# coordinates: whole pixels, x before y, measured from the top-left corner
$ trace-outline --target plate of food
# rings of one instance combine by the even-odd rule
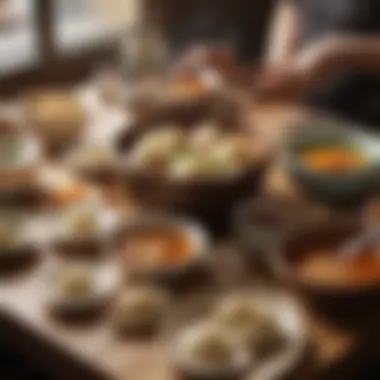
[[[214,311],[194,327],[180,331],[173,347],[173,358],[178,367],[192,378],[244,378],[248,376],[264,380],[282,379],[286,375],[290,375],[303,359],[306,351],[307,341],[305,332],[300,314],[294,302],[288,295],[257,290],[240,292],[229,295],[217,303]]]

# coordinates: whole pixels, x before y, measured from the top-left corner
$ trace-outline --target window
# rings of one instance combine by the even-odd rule
[[[39,56],[35,23],[35,2],[30,0],[14,0],[0,1],[0,54],[1,58],[0,63],[0,74],[17,71],[37,64]]]
[[[104,43],[122,31],[123,26],[122,22],[124,14],[127,14],[125,4],[129,2],[125,0],[56,0],[57,5],[55,11],[56,28],[55,35],[57,46],[60,52],[75,52],[92,46],[95,44]]]
[[[90,50],[103,46],[107,47],[107,43],[117,41],[125,27],[126,20],[131,16],[130,4],[136,4],[141,0],[0,0],[0,76],[4,77],[11,74],[27,71],[31,68],[44,69],[46,64],[52,65],[58,61],[62,62],[69,59],[73,54],[76,58],[86,54]]]

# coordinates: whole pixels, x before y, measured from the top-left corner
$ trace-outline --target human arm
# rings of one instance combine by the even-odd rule
[[[277,63],[287,59],[296,51],[299,46],[299,38],[300,26],[298,10],[294,0],[278,0],[270,30],[268,40],[267,56],[266,59],[269,64]]]
[[[301,50],[290,58],[281,62],[274,64],[269,64],[263,71],[257,84],[256,91],[258,97],[269,100],[274,98],[290,100],[307,93],[325,84],[344,73],[351,70],[364,73],[380,73],[380,36],[350,35],[338,35],[336,36],[329,36],[314,43]]]

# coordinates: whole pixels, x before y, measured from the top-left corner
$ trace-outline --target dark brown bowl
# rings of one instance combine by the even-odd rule
[[[339,323],[341,327],[356,328],[368,323],[379,310],[380,292],[380,281],[367,285],[330,285],[308,281],[299,277],[294,269],[293,265],[310,250],[336,248],[349,239],[359,233],[361,226],[360,218],[352,216],[338,219],[322,220],[306,223],[298,228],[288,232],[279,246],[271,255],[272,268],[277,276],[300,296],[304,303],[314,311],[331,322]]]
[[[179,181],[145,171],[133,169],[124,161],[121,171],[121,175],[124,186],[136,201],[144,207],[171,212],[183,213],[213,224],[217,221],[222,225],[229,216],[234,205],[240,200],[253,195],[256,191],[269,161],[269,155],[266,151],[250,168],[240,175],[228,178],[213,180],[201,180]],[[243,112],[237,100],[221,96],[213,95],[206,99],[175,103],[168,107],[162,109],[154,115],[141,119],[118,138],[119,148],[126,156],[139,137],[145,133],[167,122],[173,122],[180,128],[189,128],[196,123],[206,119],[213,119],[222,129],[246,131],[248,138],[253,138],[243,121]]]

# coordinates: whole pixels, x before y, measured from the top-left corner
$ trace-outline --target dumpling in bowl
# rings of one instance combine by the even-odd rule
[[[48,307],[55,313],[61,316],[72,316],[92,314],[101,310],[113,291],[114,284],[105,277],[105,274],[109,275],[109,273],[104,273],[98,268],[93,268],[80,264],[71,264],[67,265],[62,263],[52,275],[50,282],[51,283],[47,290],[48,298]]]
[[[68,158],[68,162],[73,168],[82,172],[101,172],[105,170],[111,170],[113,165],[115,162],[115,155],[112,149],[108,148],[104,146],[96,145],[89,145],[87,146],[82,146],[71,153]]]
[[[266,355],[275,351],[282,346],[284,339],[277,324],[272,316],[259,304],[254,302],[251,297],[241,296],[234,296],[221,303],[216,315],[216,321],[240,343],[244,345],[256,354]]]
[[[165,128],[161,128],[146,134],[137,144],[131,154],[131,161],[134,166],[150,169],[166,167],[165,166],[176,153],[178,151],[180,151],[184,142],[184,134],[179,128],[171,127],[167,127]]]
[[[187,329],[181,333],[176,345],[174,355],[178,365],[184,372],[194,376],[209,376],[213,378],[229,378],[234,375],[242,375],[249,364],[249,357],[244,349],[238,346],[216,325],[206,322]]]
[[[84,239],[89,238],[96,236],[99,232],[99,220],[98,216],[95,211],[88,208],[74,210],[71,214],[69,214],[64,222],[62,234],[72,238]]]
[[[122,334],[136,334],[148,332],[151,332],[157,328],[162,320],[165,308],[166,298],[161,292],[152,288],[144,287],[140,287],[140,288],[128,289],[123,292],[116,301],[112,310],[112,322],[116,330]]]
[[[198,126],[192,133],[190,137],[190,144],[191,148],[197,151],[203,152],[207,151],[212,148],[216,144],[217,144],[221,136],[221,133],[215,125],[211,122],[205,122]]]
[[[25,224],[21,218],[12,218],[12,216],[0,218],[0,254],[7,255],[11,252],[23,247],[28,243],[26,237]]]

